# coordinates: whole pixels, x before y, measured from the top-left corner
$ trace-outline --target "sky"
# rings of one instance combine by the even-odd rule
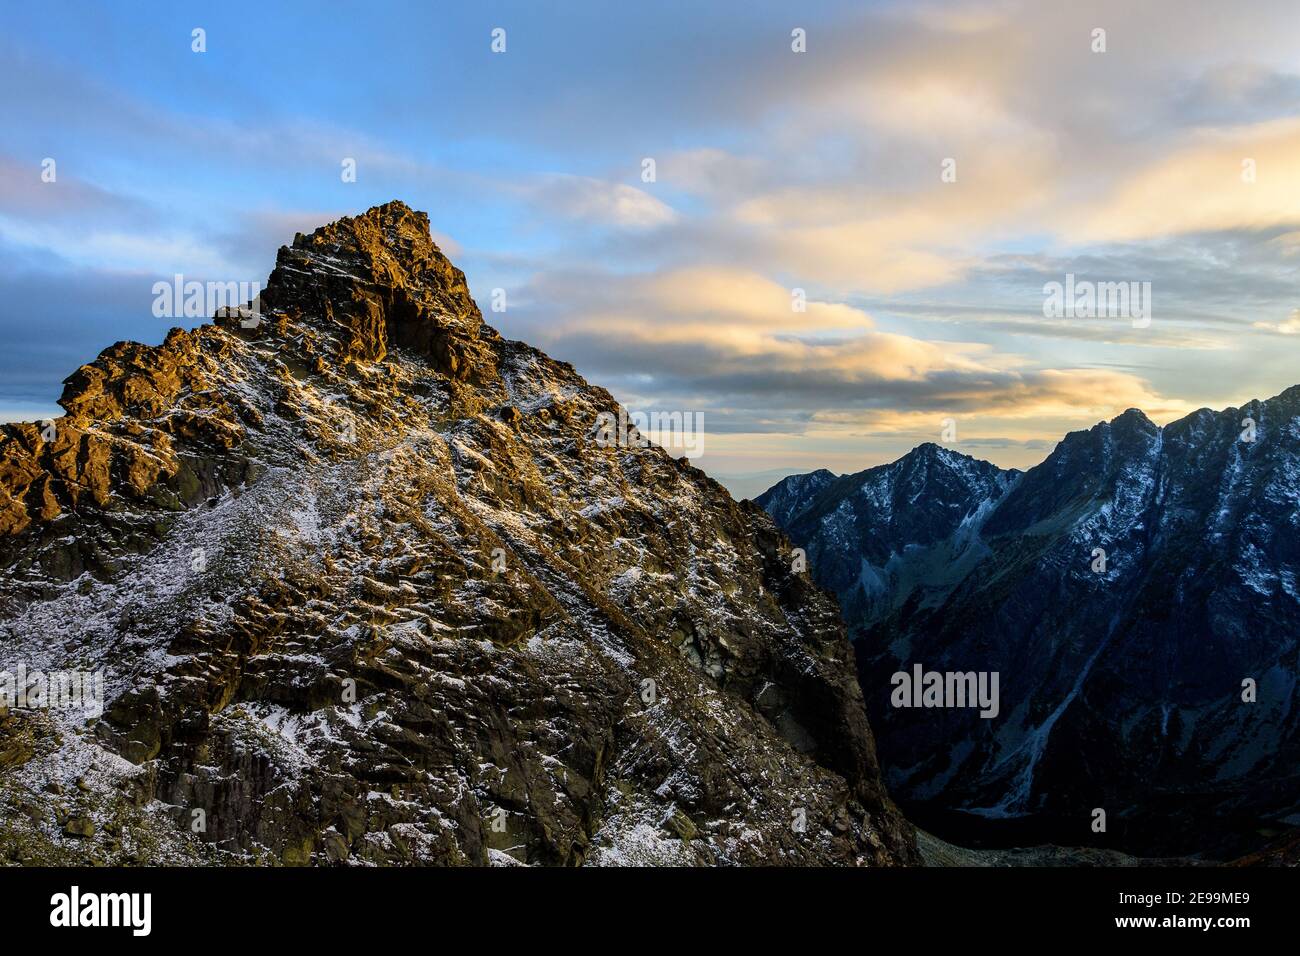
[[[170,326],[203,320],[154,318],[152,284],[172,278],[262,282],[292,234],[395,198],[429,213],[436,241],[461,269],[491,325],[573,364],[634,411],[681,412],[704,424],[693,461],[748,496],[785,474],[823,467],[846,473],[892,460],[927,440],[1009,467],[1031,467],[1065,434],[1137,406],[1162,424],[1200,407],[1236,406],[1300,383],[1300,7],[1294,0],[1098,2],[710,3],[315,3],[76,3],[4,5],[0,29],[0,421],[53,416],[64,377],[118,339],[160,343]],[[1150,290],[1148,319],[1104,309],[1048,315],[1045,288],[1068,279]],[[493,288],[505,290],[505,312],[490,312]]]

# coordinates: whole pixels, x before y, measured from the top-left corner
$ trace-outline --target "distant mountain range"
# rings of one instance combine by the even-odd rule
[[[927,443],[893,463],[838,477],[825,470],[788,477],[756,499],[806,553],[815,580],[838,595],[857,650],[859,674],[890,791],[916,821],[968,842],[1103,844],[1141,853],[1198,853],[1222,857],[1257,848],[1277,831],[1300,824],[1300,667],[1300,385],[1270,399],[1219,412],[1203,409],[1161,428],[1136,409],[1064,438],[1044,462],[1022,474]],[[998,672],[1001,702],[997,718],[982,718],[972,707],[895,707],[893,675],[920,666],[927,672]]]

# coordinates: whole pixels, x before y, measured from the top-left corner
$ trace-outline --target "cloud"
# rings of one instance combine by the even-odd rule
[[[1300,95],[1300,75],[1273,69],[1258,63],[1242,61],[1213,66],[1188,83],[1183,95],[1174,106],[1174,114],[1186,124],[1199,126],[1228,126],[1246,124],[1292,115]]]
[[[1137,405],[1156,417],[1175,417],[1193,407],[1164,395],[1136,374],[1119,369],[1038,367],[1024,356],[979,342],[920,338],[879,328],[867,313],[845,304],[810,300],[805,313],[791,313],[789,290],[754,273],[697,268],[631,276],[609,273],[538,277],[511,312],[509,332],[534,340],[610,387],[625,401],[678,409],[706,410],[722,430],[799,435],[814,431],[928,434],[944,414],[1023,424],[1025,440],[1060,434],[1060,422],[1089,423]]]
[[[694,149],[669,152],[657,161],[657,175],[666,186],[717,201],[733,203],[740,201],[780,182],[783,178],[760,157],[739,155],[718,147],[701,147]]]
[[[591,225],[635,229],[647,229],[673,222],[677,217],[670,206],[643,190],[627,185],[584,176],[554,174],[544,176],[526,190],[537,204],[550,213]]]
[[[1033,370],[1011,370],[977,380],[956,376],[942,376],[924,383],[925,389],[912,389],[910,407],[904,402],[887,403],[881,408],[823,410],[812,416],[815,422],[825,425],[847,425],[879,432],[920,430],[923,424],[934,425],[940,414],[1033,424],[1036,420],[1091,422],[1110,417],[1130,407],[1139,407],[1155,420],[1171,420],[1194,410],[1189,404],[1161,396],[1139,377],[1123,372],[1101,369],[1037,369]]]
[[[845,304],[804,299],[799,304],[795,291],[754,272],[732,267],[682,267],[657,273],[627,275],[595,272],[569,273],[550,272],[538,277],[536,285],[527,292],[528,299],[541,303],[573,301],[576,289],[582,306],[555,322],[547,320],[548,329],[598,331],[602,326],[623,333],[692,337],[708,329],[739,330],[782,330],[794,332],[869,327],[873,322],[865,312]]]
[[[1255,229],[1300,224],[1300,170],[1295,161],[1300,152],[1300,118],[1286,118],[1240,127],[1203,131],[1167,156],[1126,177],[1095,210],[1081,209],[1078,237],[1095,241],[1147,239],[1179,233],[1237,229]]]
[[[134,198],[98,186],[79,177],[65,164],[61,169],[56,162],[53,167],[54,181],[48,182],[42,179],[44,157],[38,162],[23,162],[11,155],[0,154],[0,214],[18,220],[32,220],[45,223],[83,224],[88,220],[138,228],[155,228],[158,220],[149,204]]]
[[[1300,308],[1291,312],[1287,319],[1276,323],[1261,322],[1255,323],[1255,327],[1261,329],[1284,335],[1300,335]]]

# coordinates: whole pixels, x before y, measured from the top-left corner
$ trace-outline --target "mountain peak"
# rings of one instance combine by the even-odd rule
[[[934,463],[949,469],[963,469],[973,467],[982,471],[990,469],[995,472],[1002,470],[991,463],[956,450],[950,447],[933,442],[925,442],[916,446],[909,452],[883,468],[905,467],[912,465]]]
[[[836,480],[837,476],[827,469],[822,468],[812,472],[790,475],[778,482],[755,499],[756,504],[782,523],[788,523],[798,513],[809,506],[820,492]]]
[[[392,266],[394,282],[408,281],[445,257],[431,238],[429,217],[426,212],[415,210],[400,200],[393,200],[354,216],[345,216],[318,228],[310,234],[297,233],[292,244],[294,248],[304,250],[328,249],[337,252],[369,255],[377,262]]]
[[[484,325],[482,315],[470,294],[464,273],[452,264],[432,240],[428,215],[395,200],[353,217],[343,217],[308,234],[297,234],[291,246],[282,247],[260,302],[271,321],[313,316],[313,325],[331,335],[335,360],[381,360],[392,345],[409,348],[434,362],[438,369],[458,379],[492,377],[475,356],[479,337],[497,338],[496,333]]]
[[[1112,427],[1140,428],[1144,430],[1148,430],[1159,427],[1140,409],[1135,407],[1130,407],[1109,422]]]
[[[969,459],[971,457],[934,442],[925,442],[918,445],[905,455],[899,461],[910,459],[933,460],[949,463],[955,458]]]
[[[192,330],[174,329],[160,346],[120,343],[75,374],[57,423],[0,426],[0,669],[104,673],[101,714],[91,733],[71,709],[0,720],[5,785],[23,778],[31,827],[0,826],[0,860],[32,845],[42,858],[123,861],[140,846],[158,847],[158,859],[343,863],[889,863],[915,860],[914,837],[886,796],[837,607],[791,562],[789,544],[765,515],[656,445],[608,447],[592,431],[615,400],[572,368],[484,326],[460,273],[433,244],[425,215],[393,202],[300,236],[281,250],[254,323],[246,310]],[[69,794],[121,836],[64,840],[48,825]],[[191,832],[190,807],[207,807],[208,830]],[[807,807],[806,829],[791,830],[790,807]],[[173,828],[155,807],[176,808]]]
[[[464,273],[452,264],[432,240],[428,215],[394,200],[353,217],[343,217],[308,234],[296,234],[291,245],[280,247],[276,264],[259,299],[260,315],[250,324],[247,310],[219,310],[211,325],[188,332],[174,328],[160,347],[120,341],[68,377],[59,404],[71,415],[90,419],[162,414],[183,390],[208,387],[191,380],[201,348],[225,348],[216,329],[274,346],[282,362],[297,367],[344,369],[354,362],[381,362],[395,346],[420,355],[436,372],[472,385],[489,385],[500,380],[492,347],[501,337],[486,324],[469,291]]]

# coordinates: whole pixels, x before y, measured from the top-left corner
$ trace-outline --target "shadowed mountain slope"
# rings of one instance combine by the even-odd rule
[[[1204,408],[1161,429],[1135,409],[1088,430],[1069,434],[1044,462],[1021,475],[926,444],[891,465],[817,484],[803,499],[791,493],[798,475],[759,498],[808,554],[815,579],[839,593],[855,641],[869,716],[880,735],[886,779],[904,807],[955,839],[1002,831],[1010,840],[1109,845],[1147,854],[1244,853],[1300,819],[1300,700],[1296,697],[1300,624],[1300,388],[1218,413]],[[891,705],[891,675],[918,665],[940,672],[998,672],[1001,714],[986,720],[971,708],[908,709]],[[1107,833],[1094,835],[1090,824],[1097,808],[1108,811]]]

